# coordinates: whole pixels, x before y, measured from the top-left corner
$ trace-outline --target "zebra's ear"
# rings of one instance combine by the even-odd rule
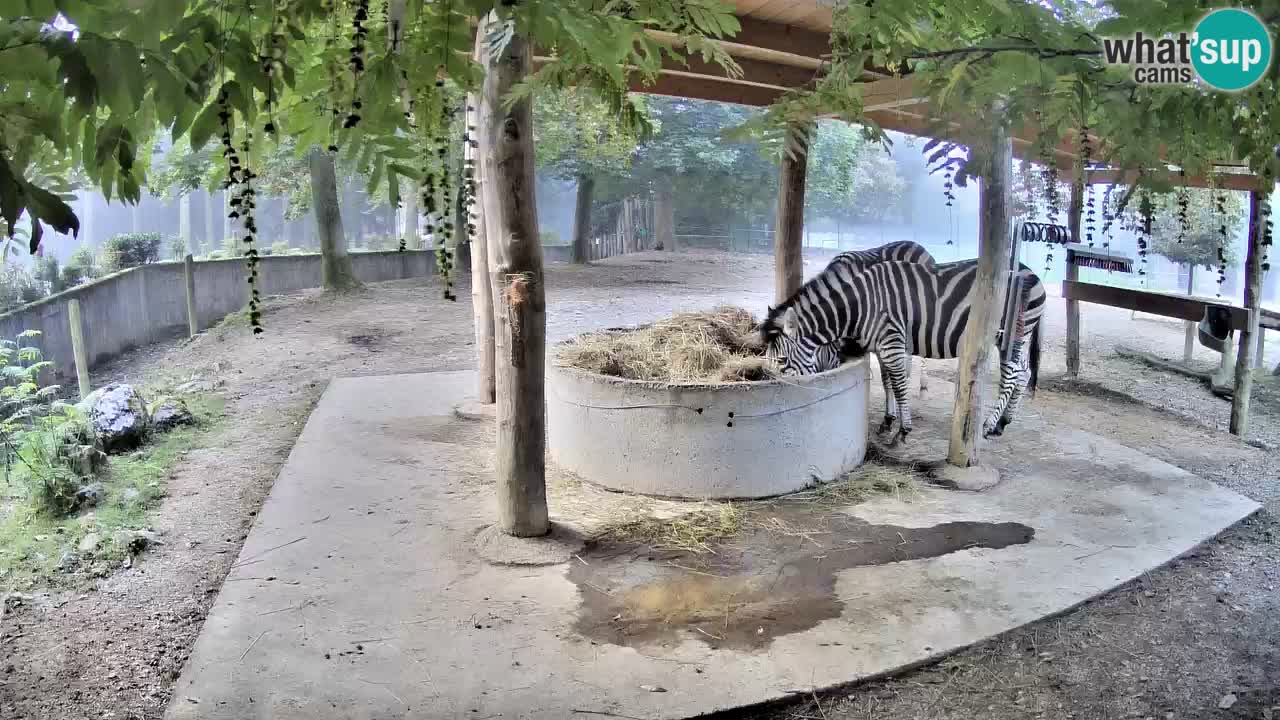
[[[797,335],[799,331],[797,313],[793,306],[784,311],[781,320],[781,325],[783,334],[793,337]]]

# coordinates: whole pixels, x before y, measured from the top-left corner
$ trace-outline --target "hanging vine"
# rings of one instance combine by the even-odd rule
[[[1088,247],[1094,247],[1094,241],[1096,193],[1093,184],[1089,183],[1087,176],[1091,163],[1091,142],[1089,136],[1089,128],[1087,124],[1082,124],[1079,133],[1080,144],[1082,155],[1081,171],[1085,173],[1086,195],[1086,206],[1084,222]]]
[[[1148,189],[1143,188],[1139,197],[1139,222],[1136,230],[1139,261],[1139,276],[1147,275],[1148,252],[1152,238],[1154,217],[1154,202]]]
[[[344,130],[356,127],[361,119],[362,102],[359,95],[360,80],[365,70],[366,43],[368,32],[366,25],[369,11],[369,0],[354,0],[354,9],[352,23],[352,40],[349,63],[352,77],[352,96],[350,110],[343,123]]]
[[[1260,242],[1262,249],[1261,269],[1264,273],[1270,271],[1269,255],[1273,240],[1273,228],[1271,193],[1264,191],[1275,187],[1275,175],[1272,164],[1268,162],[1262,175],[1264,190],[1261,194],[1260,210],[1261,218],[1261,235]]]
[[[1190,235],[1191,227],[1189,213],[1189,192],[1186,182],[1186,178],[1185,169],[1180,167],[1178,172],[1179,174],[1180,185],[1177,197],[1179,230],[1178,228],[1177,244],[1182,244]]]

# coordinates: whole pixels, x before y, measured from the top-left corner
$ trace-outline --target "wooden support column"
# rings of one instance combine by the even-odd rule
[[[69,328],[72,342],[74,360],[80,398],[84,400],[91,392],[90,379],[87,356],[87,350],[83,332],[81,309],[80,303],[78,299],[73,298],[68,301]]]
[[[781,161],[779,196],[774,243],[775,247],[775,297],[777,302],[782,303],[799,289],[803,281],[803,267],[802,248],[808,149],[811,127],[805,127],[796,134],[799,138],[798,147],[792,148],[793,153],[784,150]]]
[[[1251,363],[1254,357],[1254,344],[1259,334],[1259,325],[1262,283],[1262,261],[1263,249],[1261,244],[1264,219],[1261,212],[1264,199],[1262,191],[1250,191],[1248,246],[1244,277],[1244,306],[1250,315],[1246,327],[1240,332],[1238,349],[1236,355],[1233,397],[1229,429],[1232,434],[1243,437],[1248,431],[1250,397],[1252,386]]]
[[[532,62],[528,37],[517,31],[497,58],[484,57],[485,73],[480,102],[479,149],[487,195],[493,196],[496,213],[487,225],[495,296],[496,341],[495,366],[497,406],[496,470],[499,529],[517,537],[543,536],[549,530],[545,483],[545,388],[544,384],[545,312],[542,253],[535,206],[532,104],[528,97],[504,109],[503,102],[512,88],[529,74]],[[491,16],[478,30],[476,45],[482,48]]]
[[[586,263],[591,231],[591,213],[595,182],[594,178],[584,173],[579,175],[577,180],[576,199],[571,252],[572,263]]]
[[[492,226],[489,208],[496,200],[492,195],[483,164],[476,156],[478,152],[469,142],[464,148],[464,153],[477,160],[474,170],[478,197],[473,198],[466,211],[475,218],[476,230],[469,249],[471,262],[471,288],[477,359],[477,386],[478,400],[483,404],[493,404],[496,399],[494,298],[490,274],[488,235]],[[466,97],[466,122],[472,138],[476,137],[480,127],[479,102],[473,94]]]
[[[988,361],[995,336],[1009,275],[1010,257],[1009,218],[1012,168],[1012,142],[1005,127],[997,121],[991,137],[991,169],[979,185],[981,228],[976,276],[969,297],[969,313],[958,362],[958,374],[947,463],[963,468],[980,464],[977,441],[983,422],[983,400],[988,371]],[[1004,116],[1002,104],[997,104],[989,117],[1000,118]]]
[[[1192,321],[1185,321],[1184,326],[1184,345],[1183,360],[1184,364],[1188,364],[1192,361],[1195,345],[1197,338],[1197,323]],[[1190,296],[1194,295],[1194,286],[1196,265],[1190,263],[1188,270],[1187,295]]]
[[[185,294],[189,333],[189,337],[195,337],[199,332],[197,311],[195,299],[195,271],[193,254],[188,253],[184,259]]]
[[[1072,377],[1078,377],[1080,369],[1080,333],[1081,327],[1080,306],[1078,300],[1066,299],[1066,345],[1065,349],[1067,374]],[[1074,243],[1082,243],[1082,221],[1085,189],[1084,178],[1084,170],[1081,166],[1076,172],[1072,181],[1068,212],[1068,221],[1070,241]],[[1079,267],[1073,262],[1070,253],[1066,253],[1066,281],[1076,282],[1079,277]]]
[[[674,211],[674,203],[671,191],[661,189],[655,192],[654,211],[654,249],[670,251],[676,250]]]

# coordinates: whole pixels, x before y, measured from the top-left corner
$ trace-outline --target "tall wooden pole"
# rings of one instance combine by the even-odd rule
[[[782,303],[799,289],[803,280],[802,240],[803,236],[805,195],[810,127],[798,128],[794,135],[799,139],[795,146],[784,152],[781,161],[779,192],[775,237],[775,296],[777,302]]]
[[[1243,437],[1248,431],[1248,419],[1252,381],[1251,362],[1253,358],[1253,344],[1258,336],[1262,283],[1262,231],[1264,219],[1261,211],[1264,200],[1262,191],[1250,191],[1248,246],[1244,278],[1244,304],[1249,313],[1249,319],[1245,327],[1240,333],[1239,344],[1236,356],[1233,396],[1229,429],[1231,433]]]
[[[584,173],[579,175],[577,181],[575,210],[571,251],[571,262],[576,263],[586,263],[591,233],[591,210],[594,193],[595,179],[588,174]]]
[[[185,297],[189,331],[189,337],[194,337],[199,333],[198,320],[195,296],[195,271],[193,254],[188,253],[184,259]]]
[[[497,212],[488,229],[495,293],[502,301],[495,303],[496,334],[497,447],[496,458],[499,529],[516,537],[543,536],[549,529],[545,482],[545,389],[544,385],[545,297],[541,243],[538,234],[535,199],[532,106],[528,97],[504,109],[503,101],[513,87],[527,76],[532,65],[529,40],[517,31],[498,57],[485,56],[485,76],[481,98],[480,154],[486,184],[496,197]],[[488,21],[479,28],[476,44],[483,47]]]
[[[84,338],[80,302],[74,298],[68,301],[69,326],[72,341],[73,353],[80,397],[82,400],[90,394],[91,389],[86,346]]]
[[[1079,376],[1080,366],[1080,338],[1081,322],[1079,301],[1071,299],[1066,299],[1066,367],[1068,375],[1074,377]],[[1072,181],[1068,212],[1068,224],[1071,243],[1078,243],[1082,242],[1082,221],[1085,189],[1084,178],[1084,168],[1078,166]],[[1074,282],[1078,280],[1079,270],[1068,252],[1065,274],[1066,281]]]
[[[1012,167],[1012,144],[1006,128],[997,120],[991,138],[991,170],[980,182],[980,236],[978,262],[974,283],[969,295],[969,313],[958,363],[959,368],[947,463],[962,468],[980,464],[976,438],[982,427],[983,399],[987,376],[988,360],[997,329],[1010,267],[1009,213]],[[1003,104],[996,104],[990,117],[1003,118]]]
[[[1188,364],[1192,361],[1196,339],[1197,329],[1197,323],[1190,321],[1185,321],[1184,326],[1184,347],[1183,358],[1184,364]],[[1186,294],[1190,296],[1194,295],[1195,265],[1190,263],[1188,273],[1187,290]]]
[[[495,358],[494,298],[489,270],[489,236],[491,225],[488,221],[490,213],[497,210],[486,210],[486,198],[490,198],[487,205],[493,205],[494,200],[485,173],[484,163],[478,161],[478,150],[469,145],[463,150],[477,160],[475,167],[477,195],[468,211],[475,217],[476,229],[475,235],[470,245],[473,319],[476,340],[478,396],[482,404],[493,404],[496,398]],[[473,95],[468,95],[466,121],[472,137],[477,137],[481,127],[478,99]]]

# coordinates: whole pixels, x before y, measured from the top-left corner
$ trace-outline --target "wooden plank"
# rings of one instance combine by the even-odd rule
[[[812,127],[806,127],[799,133],[802,138],[793,155],[784,152],[781,160],[778,207],[775,236],[775,299],[780,304],[793,295],[801,286],[803,279],[802,249],[808,152],[808,139],[812,131]]]
[[[784,95],[786,90],[781,88],[735,83],[700,75],[688,74],[664,73],[652,83],[645,84],[639,76],[633,75],[629,80],[629,90],[635,92],[729,103],[760,107],[771,105]]]
[[[86,345],[83,329],[80,300],[73,298],[68,301],[69,328],[72,342],[74,360],[80,398],[84,400],[91,392],[91,388]]]
[[[512,536],[528,537],[545,535],[549,529],[545,481],[545,296],[542,256],[535,205],[532,106],[528,97],[507,107],[502,103],[512,88],[528,76],[532,65],[528,39],[516,32],[498,58],[487,58],[481,97],[480,156],[489,193],[497,198],[497,212],[489,234],[493,284],[502,301],[495,303],[496,446],[495,457],[499,529]]]
[[[1264,200],[1262,191],[1256,190],[1250,193],[1248,246],[1244,279],[1244,307],[1247,317],[1244,327],[1240,329],[1239,343],[1236,358],[1234,383],[1229,431],[1235,435],[1243,437],[1248,433],[1252,378],[1251,365],[1254,359],[1254,345],[1259,335],[1259,314],[1261,299],[1264,249],[1262,245],[1262,230],[1264,219],[1261,212]]]
[[[1248,321],[1249,313],[1243,308],[1200,298],[1135,289],[1108,286],[1076,281],[1068,281],[1063,283],[1064,297],[1080,302],[1087,302],[1196,322],[1203,319],[1206,308],[1213,306],[1226,309],[1230,316],[1232,330],[1243,330]]]
[[[1220,173],[1211,177],[1195,176],[1180,177],[1168,170],[1156,169],[1147,173],[1162,173],[1173,185],[1197,188],[1220,188],[1248,192],[1256,189],[1261,185],[1261,180],[1257,175],[1237,173]],[[1116,169],[1101,169],[1088,171],[1088,184],[1132,184],[1137,178],[1137,171],[1123,171]]]
[[[478,149],[467,145],[463,151],[474,161],[477,195],[468,211],[475,216],[476,230],[470,247],[473,314],[473,324],[476,343],[477,365],[477,387],[478,401],[483,404],[492,404],[496,402],[494,296],[490,271],[490,235],[496,226],[497,202],[494,191],[485,175],[486,170],[478,155]],[[479,127],[488,120],[482,117],[480,104],[476,95],[467,94],[465,119],[470,137],[478,139]]]
[[[1000,318],[997,311],[1002,307],[1010,258],[1009,223],[1012,171],[1012,144],[1002,123],[993,124],[990,171],[981,179],[979,205],[981,231],[976,275],[969,296],[969,316],[961,345],[947,461],[950,465],[965,468],[980,464],[977,442],[983,423],[983,398],[992,343]],[[999,117],[1004,109],[1001,103],[992,109],[992,116]]]
[[[185,291],[186,309],[188,320],[189,337],[195,337],[198,333],[198,318],[195,297],[195,268],[193,255],[189,253],[184,257],[184,269]]]

